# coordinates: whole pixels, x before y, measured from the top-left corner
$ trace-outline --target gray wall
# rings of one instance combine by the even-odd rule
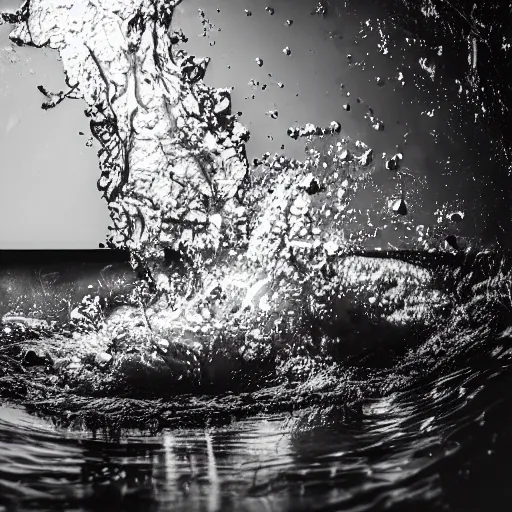
[[[49,111],[42,111],[41,105],[45,98],[36,88],[40,84],[55,92],[66,88],[62,71],[55,52],[46,49],[22,48],[12,45],[8,38],[9,25],[2,25],[0,32],[0,249],[57,249],[68,248],[77,249],[98,248],[98,243],[105,240],[109,218],[107,208],[96,187],[96,181],[99,175],[96,153],[98,148],[85,145],[90,132],[88,122],[82,111],[87,106],[82,101],[70,100]],[[79,131],[85,132],[84,136],[79,136]]]

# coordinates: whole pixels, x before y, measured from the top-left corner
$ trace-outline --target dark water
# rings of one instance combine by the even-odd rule
[[[512,374],[505,364],[492,369],[468,369],[448,374],[434,383],[381,399],[366,401],[358,412],[335,406],[319,411],[304,411],[290,415],[257,417],[212,430],[187,430],[169,431],[153,437],[139,433],[129,433],[120,441],[80,432],[62,431],[19,410],[6,407],[0,409],[0,501],[6,510],[193,510],[201,511],[334,510],[380,510],[386,507],[396,510],[508,510],[509,491],[510,429],[510,399],[506,396]]]
[[[359,398],[346,403],[343,393],[335,394],[327,406],[298,409],[283,414],[262,414],[242,420],[231,419],[213,427],[165,429],[157,434],[142,431],[90,432],[78,428],[66,429],[5,403],[0,408],[0,504],[4,510],[180,510],[215,511],[400,510],[508,510],[511,493],[509,483],[511,453],[512,318],[510,296],[510,275],[503,264],[489,275],[491,257],[477,267],[474,263],[460,270],[457,279],[460,283],[473,272],[465,291],[460,286],[458,310],[425,341],[407,354],[394,366],[358,382],[348,371],[340,376],[339,389],[351,387]]]

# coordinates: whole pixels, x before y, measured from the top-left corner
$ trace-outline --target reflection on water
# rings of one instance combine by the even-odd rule
[[[111,439],[107,435],[57,430],[49,423],[8,407],[0,407],[0,502],[6,510],[151,510],[215,511],[328,510],[379,510],[386,506],[401,510],[436,509],[442,505],[452,510],[482,510],[477,494],[492,485],[492,492],[486,493],[484,503],[498,505],[507,494],[506,471],[499,471],[509,457],[512,447],[504,434],[509,418],[510,403],[496,397],[511,378],[503,367],[479,371],[461,370],[417,389],[366,402],[357,410],[335,407],[278,416],[255,417],[212,430],[192,429],[163,432],[155,437],[139,432],[126,432],[121,439]],[[496,471],[491,477],[487,472],[490,466]]]

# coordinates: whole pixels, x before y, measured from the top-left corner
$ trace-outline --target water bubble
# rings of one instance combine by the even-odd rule
[[[263,64],[263,60],[261,58],[257,57],[255,60],[255,61],[260,68]]]
[[[288,46],[286,47],[282,50],[284,54],[288,56],[291,55],[291,51],[289,47]]]
[[[378,86],[383,86],[385,82],[383,78],[381,77],[376,77],[375,79]]]

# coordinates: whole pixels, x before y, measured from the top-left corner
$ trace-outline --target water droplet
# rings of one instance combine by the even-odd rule
[[[376,79],[375,79],[378,86],[383,86],[385,82],[383,78],[381,77],[376,77]]]
[[[341,125],[336,121],[332,121],[330,124],[330,129],[331,133],[340,133],[341,129]]]
[[[278,111],[276,110],[271,110],[267,112],[267,116],[268,114],[272,119],[276,119],[278,116]]]
[[[323,1],[319,1],[314,11],[311,12],[312,15],[316,15],[325,16],[327,9],[325,4]]]
[[[402,198],[395,201],[392,206],[392,210],[396,213],[403,216],[407,215],[408,211],[407,206],[404,199]]]
[[[285,22],[285,25],[289,27],[293,24],[293,20],[289,19]]]
[[[403,157],[402,153],[398,153],[393,156],[393,157],[386,161],[385,166],[386,170],[396,171],[400,168],[400,164]]]
[[[289,47],[288,46],[283,49],[283,53],[288,56],[291,55],[291,51]]]
[[[272,7],[265,7],[265,10],[271,15],[273,15],[275,13],[275,9]]]
[[[257,57],[255,60],[255,61],[260,68],[263,64],[263,60],[261,58]]]
[[[350,111],[350,104],[344,104],[343,106],[344,110],[349,111]]]
[[[291,127],[287,129],[287,135],[291,138],[295,140],[297,140],[298,139],[300,134],[299,132],[299,128],[297,127]]]
[[[252,16],[252,12],[250,10],[246,9],[244,10],[247,17],[248,16]]]
[[[447,218],[452,222],[461,222],[464,218],[464,212],[460,211],[456,211],[458,212],[453,212],[447,215]]]
[[[282,82],[278,82],[277,84],[279,88],[284,88],[284,84]]]

